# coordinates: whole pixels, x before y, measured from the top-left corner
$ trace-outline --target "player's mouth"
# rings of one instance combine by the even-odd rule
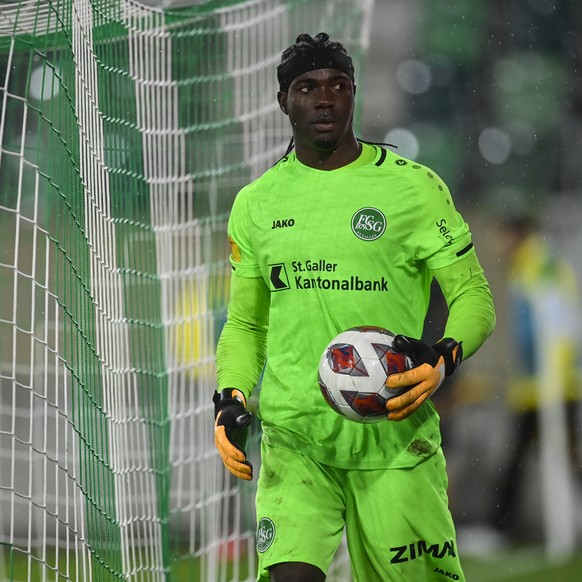
[[[326,117],[320,117],[313,120],[313,125],[320,131],[330,131],[338,124],[338,120],[336,118]]]

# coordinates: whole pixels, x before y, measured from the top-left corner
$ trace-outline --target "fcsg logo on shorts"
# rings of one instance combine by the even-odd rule
[[[264,517],[259,520],[257,530],[257,551],[261,553],[265,552],[272,544],[274,540],[276,531],[275,526],[272,520],[266,517]]]
[[[362,240],[368,241],[375,240],[381,237],[386,228],[386,219],[384,214],[378,209],[371,207],[367,207],[359,210],[353,215],[351,222],[352,230],[356,236]]]

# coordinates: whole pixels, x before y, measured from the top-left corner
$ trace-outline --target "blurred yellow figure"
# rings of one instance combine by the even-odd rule
[[[509,457],[499,488],[497,526],[509,534],[514,534],[516,525],[516,509],[519,505],[525,457],[532,443],[536,443],[541,452],[540,459],[546,496],[551,496],[551,487],[560,486],[558,480],[569,480],[570,471],[579,479],[582,474],[582,465],[579,453],[577,427],[578,403],[581,397],[581,384],[579,370],[579,357],[582,301],[574,269],[569,262],[552,250],[539,231],[534,220],[526,215],[503,220],[500,236],[504,255],[508,261],[508,283],[510,294],[510,322],[511,338],[508,358],[511,374],[507,395],[510,409],[513,415]],[[552,521],[549,508],[546,521]],[[554,491],[554,499],[560,496],[558,491]]]
[[[580,296],[574,271],[570,264],[551,253],[545,241],[525,224],[520,223],[522,230],[515,233],[517,245],[511,258],[510,282],[514,307],[516,342],[520,359],[518,373],[510,385],[508,396],[511,407],[517,411],[526,411],[538,408],[540,397],[537,378],[540,363],[536,363],[535,333],[544,334],[549,325],[555,329],[554,344],[545,346],[544,357],[551,359],[550,365],[560,377],[542,393],[541,397],[556,397],[570,401],[580,399],[580,388],[577,370],[577,359],[579,324]],[[563,388],[558,394],[555,390],[556,386]]]
[[[222,325],[227,302],[230,282],[230,269],[225,268],[211,273],[204,273],[193,281],[185,282],[177,293],[170,334],[170,343],[172,356],[176,365],[192,379],[214,379],[215,344]]]
[[[172,336],[171,340],[172,352],[176,364],[186,372],[189,377],[197,378],[203,368],[203,362],[208,356],[208,345],[209,341],[208,326],[209,315],[208,310],[206,284],[196,281],[190,281],[185,284],[178,295],[174,316],[174,324],[171,329]]]

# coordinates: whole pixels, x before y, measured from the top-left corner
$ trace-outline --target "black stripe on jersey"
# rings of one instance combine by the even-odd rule
[[[473,248],[473,243],[471,243],[456,253],[456,256],[459,257],[465,254]]]
[[[381,150],[381,154],[379,159],[378,160],[375,164],[378,167],[382,165],[386,158],[387,154],[386,150],[383,148],[378,148]]]

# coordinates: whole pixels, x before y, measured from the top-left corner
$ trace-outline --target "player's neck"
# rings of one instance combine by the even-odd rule
[[[317,149],[312,144],[304,145],[296,143],[295,148],[297,157],[300,162],[305,165],[317,169],[327,171],[338,169],[351,163],[360,156],[362,148],[361,144],[357,140],[353,134],[344,140],[333,150]]]

